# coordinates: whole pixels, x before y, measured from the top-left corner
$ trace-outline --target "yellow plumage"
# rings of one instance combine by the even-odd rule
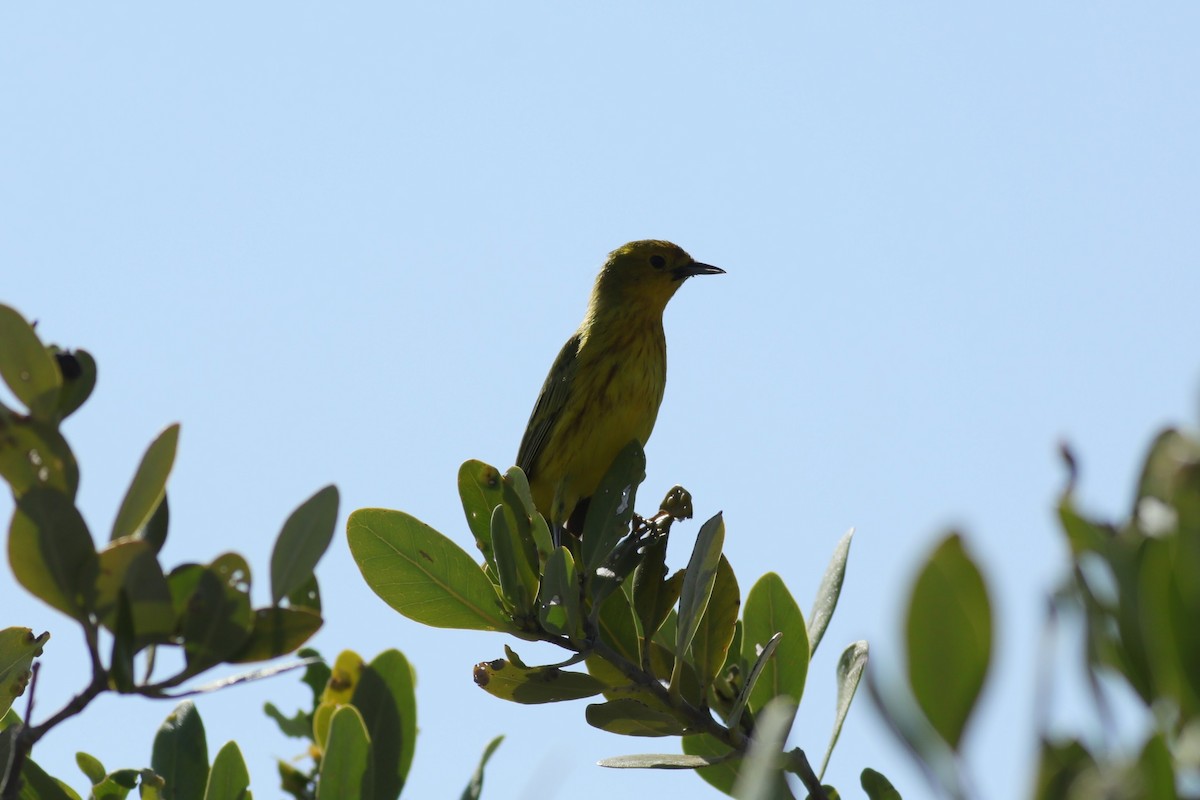
[[[666,346],[661,314],[683,280],[694,275],[723,273],[722,269],[695,262],[684,250],[666,241],[650,240],[629,243],[611,253],[596,279],[583,322],[558,355],[541,390],[520,446],[516,464],[527,474],[536,507],[554,526],[581,532],[581,520],[571,518],[596,489],[619,451],[635,438],[644,446],[653,428],[666,384]]]

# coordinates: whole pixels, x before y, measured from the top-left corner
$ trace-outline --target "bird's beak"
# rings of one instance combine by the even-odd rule
[[[700,275],[725,274],[725,270],[717,267],[696,262],[683,266],[672,269],[672,275],[675,280],[683,280],[689,277]]]

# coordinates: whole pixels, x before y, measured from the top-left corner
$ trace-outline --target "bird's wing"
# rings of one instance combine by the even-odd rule
[[[518,451],[517,464],[526,474],[529,479],[533,479],[532,469],[550,437],[570,394],[577,365],[577,355],[581,337],[576,333],[566,342],[554,362],[534,406]]]

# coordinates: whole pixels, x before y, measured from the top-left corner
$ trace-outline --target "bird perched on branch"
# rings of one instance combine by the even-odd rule
[[[666,345],[661,316],[669,300],[688,277],[724,273],[723,269],[697,262],[677,245],[659,239],[630,242],[610,253],[595,282],[583,321],[558,354],[536,401],[519,448],[517,464],[528,477],[535,505],[555,529],[581,534],[588,501],[620,451],[634,438],[644,446],[652,431],[666,384]]]

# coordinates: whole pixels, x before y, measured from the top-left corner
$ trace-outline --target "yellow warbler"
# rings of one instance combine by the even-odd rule
[[[652,431],[666,384],[666,345],[662,322],[663,310],[680,285],[691,276],[724,273],[722,269],[697,262],[681,248],[667,241],[645,240],[628,243],[610,253],[594,284],[584,319],[575,334],[568,339],[553,364],[538,397],[519,448],[516,464],[526,473],[536,506],[554,528],[580,533],[588,499],[594,493],[619,451],[635,438],[644,446]]]

